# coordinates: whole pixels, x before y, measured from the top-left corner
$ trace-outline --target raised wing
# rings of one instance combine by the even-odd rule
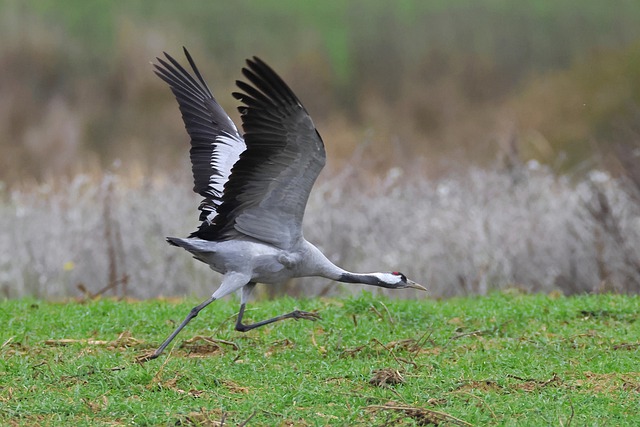
[[[197,80],[168,54],[164,53],[167,61],[157,58],[160,65],[154,63],[154,72],[169,85],[178,102],[186,129],[191,138],[190,154],[194,181],[194,191],[204,197],[199,209],[201,210],[200,220],[211,224],[222,201],[224,186],[228,179],[233,166],[246,146],[235,125],[223,109],[216,101],[185,47],[184,52]]]
[[[236,82],[241,92],[232,94],[245,105],[240,107],[247,148],[234,166],[213,224],[209,225],[204,224],[194,235],[208,240],[229,239],[246,235],[284,249],[290,248],[302,235],[302,220],[310,191],[325,162],[326,156],[323,142],[307,112],[292,91],[274,71],[255,56],[242,71],[251,84],[240,81]]]

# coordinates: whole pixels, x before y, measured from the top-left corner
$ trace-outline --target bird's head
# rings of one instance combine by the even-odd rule
[[[421,285],[407,278],[403,273],[397,272],[390,272],[388,273],[374,273],[375,277],[377,278],[379,282],[377,286],[383,287],[391,289],[399,289],[410,288],[422,290],[427,292],[427,289]]]

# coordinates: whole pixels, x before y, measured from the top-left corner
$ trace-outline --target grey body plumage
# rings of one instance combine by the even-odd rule
[[[210,298],[192,309],[190,313],[157,350],[141,359],[146,360],[158,357],[186,324],[210,303],[233,292],[242,290],[241,305],[236,324],[236,330],[245,331],[286,318],[315,320],[319,318],[315,313],[296,311],[249,325],[241,323],[246,303],[256,283],[275,284],[295,277],[318,276],[347,283],[361,283],[393,289],[411,288],[427,290],[400,273],[351,273],[333,264],[313,245],[303,238],[302,221],[310,191],[325,162],[326,156],[323,142],[307,112],[293,92],[275,72],[257,57],[247,60],[247,66],[241,71],[248,82],[236,81],[240,91],[232,95],[243,103],[239,108],[245,133],[242,137],[233,122],[216,101],[188,52],[183,49],[194,75],[190,73],[168,54],[154,65],[156,74],[168,83],[178,102],[187,131],[191,138],[191,158],[195,192],[204,197],[200,207],[201,226],[187,238],[166,238],[169,243],[183,248],[224,276],[222,282]]]

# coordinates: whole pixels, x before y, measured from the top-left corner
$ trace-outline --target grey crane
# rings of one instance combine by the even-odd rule
[[[293,277],[319,276],[346,283],[358,283],[393,289],[413,288],[427,290],[398,272],[360,274],[349,272],[333,264],[312,244],[303,238],[302,227],[303,215],[312,186],[325,163],[324,144],[309,115],[294,93],[272,69],[256,56],[248,60],[242,72],[247,81],[236,81],[239,91],[232,94],[243,104],[239,109],[245,134],[241,136],[233,122],[216,101],[185,47],[184,53],[193,71],[193,76],[165,51],[165,60],[158,57],[153,71],[169,85],[177,100],[191,143],[190,153],[195,192],[204,198],[199,207],[201,226],[187,238],[167,237],[168,244],[184,248],[196,258],[223,275],[223,280],[212,296],[192,309],[184,320],[154,352],[144,357],[146,361],[158,357],[181,330],[209,304],[233,292],[241,290],[241,304],[234,329],[243,332],[287,318],[316,320],[320,317],[314,313],[296,311],[251,324],[242,323],[247,301],[256,283],[270,284],[281,283]]]

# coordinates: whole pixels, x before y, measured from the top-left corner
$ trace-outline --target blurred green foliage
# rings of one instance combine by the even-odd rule
[[[528,132],[530,111],[558,111],[570,94],[562,91],[585,89],[581,84],[558,86],[544,104],[523,105],[549,73],[574,73],[579,78],[588,78],[591,62],[610,52],[620,66],[612,73],[630,81],[638,78],[633,55],[626,54],[640,38],[640,2],[629,0],[508,1],[370,0],[308,2],[280,0],[218,2],[201,0],[184,2],[158,1],[3,0],[0,4],[0,83],[4,95],[0,105],[0,180],[9,181],[31,177],[41,180],[54,175],[107,167],[117,158],[145,169],[171,168],[185,147],[174,141],[186,138],[168,90],[152,75],[149,63],[164,50],[179,58],[181,45],[188,46],[223,106],[237,119],[229,92],[244,58],[257,54],[274,66],[299,94],[326,138],[338,141],[327,146],[333,158],[347,157],[357,145],[366,142],[384,159],[402,159],[465,152],[472,159],[494,159],[497,142],[514,128]],[[630,111],[637,106],[637,91],[607,92],[611,111],[594,122],[582,117],[585,132],[575,133],[569,156],[589,154],[588,139],[609,140],[601,119],[616,121],[618,127],[629,126]],[[563,132],[544,120],[540,128],[554,158],[568,146]],[[594,78],[608,79],[611,74],[599,73]],[[568,116],[580,115],[575,105]]]
[[[97,56],[112,53],[120,21],[126,19],[148,25],[176,27],[189,33],[186,37],[200,39],[204,48],[217,58],[224,60],[235,59],[234,52],[259,47],[284,56],[299,49],[304,37],[319,37],[321,46],[326,49],[333,66],[345,77],[355,72],[356,58],[372,53],[378,55],[393,50],[405,53],[397,59],[404,64],[410,63],[426,51],[443,49],[453,54],[473,54],[487,57],[499,67],[520,72],[568,65],[576,55],[581,55],[596,46],[613,47],[637,39],[640,32],[636,24],[640,18],[640,3],[629,0],[621,0],[605,3],[593,0],[568,0],[561,2],[547,0],[527,1],[489,0],[434,1],[402,0],[394,2],[375,0],[304,2],[293,0],[277,0],[221,2],[198,0],[178,3],[166,0],[133,2],[100,0],[89,2],[78,0],[34,0],[23,3],[5,1],[4,8],[20,8],[24,14],[34,14],[54,26],[61,26],[71,38],[86,45],[86,49]]]

